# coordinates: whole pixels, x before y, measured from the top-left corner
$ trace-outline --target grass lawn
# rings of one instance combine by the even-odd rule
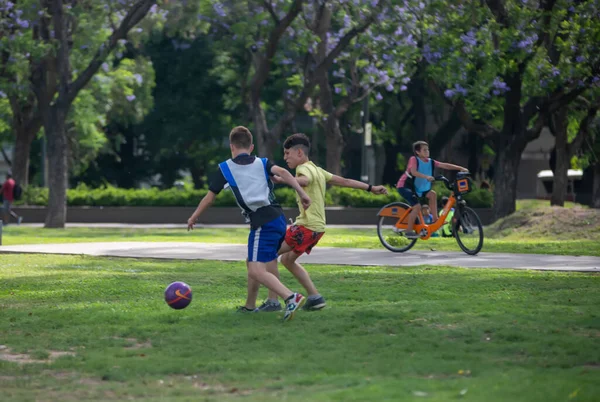
[[[74,227],[65,229],[48,229],[19,226],[6,226],[3,235],[3,245],[86,242],[133,241],[167,242],[171,241],[184,242],[228,243],[247,244],[248,228],[200,228],[188,233],[184,226],[180,229],[123,229]],[[491,238],[486,237],[482,252],[497,252],[600,256],[600,229],[597,229],[593,238],[567,238],[559,239],[550,234],[531,233],[525,236],[517,230],[506,235],[498,233]],[[374,227],[366,229],[348,229],[330,228],[319,242],[319,246],[383,249]],[[418,241],[413,250],[461,251],[454,238],[433,238],[427,241]]]
[[[294,401],[411,400],[446,401],[596,401],[600,391],[600,276],[587,274],[436,267],[391,268],[381,267],[308,266],[314,280],[328,299],[329,308],[317,313],[299,312],[294,321],[282,324],[276,314],[236,314],[232,310],[245,299],[245,269],[242,263],[164,261],[40,255],[0,255],[0,385],[2,401],[61,401],[104,400],[193,401],[203,400]],[[192,285],[195,299],[186,310],[170,310],[161,298],[166,284],[179,279]],[[292,284],[290,274],[284,272],[284,282]]]

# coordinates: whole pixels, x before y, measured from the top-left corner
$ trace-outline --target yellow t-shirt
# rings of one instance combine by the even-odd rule
[[[296,177],[303,176],[309,178],[309,183],[304,189],[312,201],[310,207],[305,211],[298,196],[296,197],[300,214],[297,218],[295,224],[303,226],[315,232],[324,232],[326,227],[325,204],[325,199],[326,183],[330,181],[333,175],[325,170],[315,165],[311,160],[301,165],[297,166],[296,171]]]

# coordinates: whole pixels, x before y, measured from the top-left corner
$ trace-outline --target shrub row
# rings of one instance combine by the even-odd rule
[[[91,189],[85,186],[67,190],[67,205],[73,206],[196,206],[209,190],[203,189],[174,189],[160,190],[156,188],[146,189],[126,189],[111,187]],[[395,188],[389,187],[389,194],[385,196],[374,195],[365,191],[347,188],[333,187],[326,192],[326,205],[331,206],[356,207],[380,207],[390,202],[402,200]],[[48,189],[44,188],[29,187],[24,190],[22,199],[19,204],[46,206],[48,199]],[[476,189],[465,197],[469,205],[475,208],[482,208],[491,207],[493,201],[492,194],[487,190]],[[282,206],[291,207],[296,206],[295,191],[289,187],[275,188],[275,197]],[[231,191],[223,191],[215,200],[214,206],[227,207],[236,206],[235,200]],[[437,182],[434,187],[439,198],[451,192]]]

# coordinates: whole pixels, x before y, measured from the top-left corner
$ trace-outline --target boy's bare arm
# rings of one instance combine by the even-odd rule
[[[468,169],[457,165],[446,163],[438,162],[437,165],[438,168],[449,170],[456,170],[466,172],[468,172]]]
[[[302,188],[297,179],[288,172],[287,170],[275,165],[271,169],[271,173],[278,176],[288,185],[296,190],[301,200],[303,206],[306,210],[310,206],[311,202],[310,198]]]
[[[421,173],[415,168],[411,168],[409,174],[414,177],[426,179],[429,181],[433,181],[435,180],[433,176],[429,176]],[[438,163],[438,166],[440,166],[440,163]]]
[[[383,186],[374,186],[358,181],[351,179],[346,178],[335,175],[333,175],[331,179],[328,183],[338,186],[366,190],[371,192],[375,194],[386,194],[388,193],[387,189]]]
[[[188,220],[188,231],[193,229],[195,223],[202,213],[212,205],[216,197],[216,194],[209,190],[205,197],[201,200],[198,206],[194,212]]]
[[[302,176],[296,176],[296,181],[301,185],[299,186],[304,187],[308,186],[309,182],[309,181],[308,177],[300,175]],[[279,184],[286,184],[285,180],[281,177],[277,175],[275,175],[271,178],[273,182]]]

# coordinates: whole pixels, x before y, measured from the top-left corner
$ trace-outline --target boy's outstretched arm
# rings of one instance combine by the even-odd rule
[[[295,178],[287,170],[275,165],[271,169],[271,173],[282,178],[283,182],[293,188],[298,194],[301,200],[303,206],[306,210],[309,207],[312,201]]]
[[[331,179],[328,183],[333,185],[358,189],[369,191],[375,194],[388,194],[387,190],[384,186],[378,185],[379,186],[374,186],[358,181],[351,179],[344,178],[336,175],[333,175]]]
[[[209,190],[207,194],[203,198],[194,212],[188,220],[187,225],[188,223],[188,231],[193,229],[194,225],[201,214],[212,205],[216,197],[216,194]]]
[[[437,167],[448,170],[456,170],[466,172],[468,172],[468,169],[457,165],[446,163],[441,162],[437,162]]]

